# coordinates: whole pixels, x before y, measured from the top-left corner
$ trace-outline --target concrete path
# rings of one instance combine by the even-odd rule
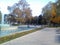
[[[60,35],[60,34],[56,33],[60,31],[55,31],[58,29],[54,28],[46,28],[41,30],[40,30],[30,34],[20,37],[15,39],[2,44],[0,45],[60,45],[60,39],[59,41],[60,37],[59,38]]]

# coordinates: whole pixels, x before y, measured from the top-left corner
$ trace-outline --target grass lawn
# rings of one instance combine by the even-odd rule
[[[0,44],[11,40],[17,38],[25,35],[39,30],[42,28],[37,28],[35,29],[23,32],[17,33],[7,36],[4,37],[0,37]]]

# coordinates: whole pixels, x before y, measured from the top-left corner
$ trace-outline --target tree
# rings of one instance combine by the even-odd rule
[[[13,14],[9,14],[7,17],[7,20],[9,24],[15,24],[16,23],[16,19],[14,15]]]
[[[56,11],[58,17],[60,14],[60,0],[57,0],[55,4],[56,4]]]
[[[51,12],[52,10],[52,2],[50,2],[44,7],[43,7],[42,11],[43,17],[47,19],[48,23],[52,14]]]
[[[43,16],[41,15],[39,15],[38,20],[38,24],[42,24],[43,22],[42,23]]]
[[[32,14],[31,15],[31,10],[28,3],[27,4],[26,0],[21,0],[17,3],[16,3],[11,7],[8,6],[8,10],[10,10],[12,12],[10,13],[16,15],[16,21],[17,19],[19,23],[19,20],[22,24],[23,21],[25,23],[28,18],[31,20]]]
[[[58,24],[59,26],[60,22],[60,0],[58,0],[55,2],[55,6],[52,8],[54,9],[53,12],[55,9],[55,13],[52,14],[56,14],[52,17],[51,21],[55,24],[53,25]]]
[[[31,9],[29,8],[25,9],[24,8],[25,17],[26,21],[28,18],[31,23],[32,16]]]
[[[56,4],[52,2],[49,2],[43,9],[42,11],[43,15],[43,16],[47,21],[49,25],[52,20],[56,15]]]
[[[14,14],[18,17],[22,17],[22,12],[19,8],[15,8],[17,9],[14,9],[12,13]]]
[[[51,24],[55,25],[56,24],[57,25],[58,24],[59,26],[60,22],[60,0],[58,0],[54,3],[50,3],[49,5],[49,3],[44,7],[42,11],[43,15],[43,18],[44,16],[46,20],[47,18],[48,23]]]

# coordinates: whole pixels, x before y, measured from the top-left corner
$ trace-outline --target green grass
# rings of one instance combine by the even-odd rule
[[[60,26],[55,27],[57,26],[48,26],[46,27],[53,28],[58,28]]]
[[[36,29],[28,31],[17,33],[7,36],[3,37],[0,37],[0,44],[11,40],[17,38],[25,35],[39,30],[42,28],[36,28]]]

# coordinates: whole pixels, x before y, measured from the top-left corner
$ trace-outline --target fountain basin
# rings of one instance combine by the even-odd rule
[[[1,30],[0,33],[0,37],[2,37],[10,35],[21,32],[28,31],[34,29],[33,27],[28,28],[26,27],[21,27],[23,28],[19,28],[16,30],[7,30],[9,29],[5,30]]]
[[[0,24],[1,30],[15,30],[19,27],[17,26],[11,26],[8,24]]]

